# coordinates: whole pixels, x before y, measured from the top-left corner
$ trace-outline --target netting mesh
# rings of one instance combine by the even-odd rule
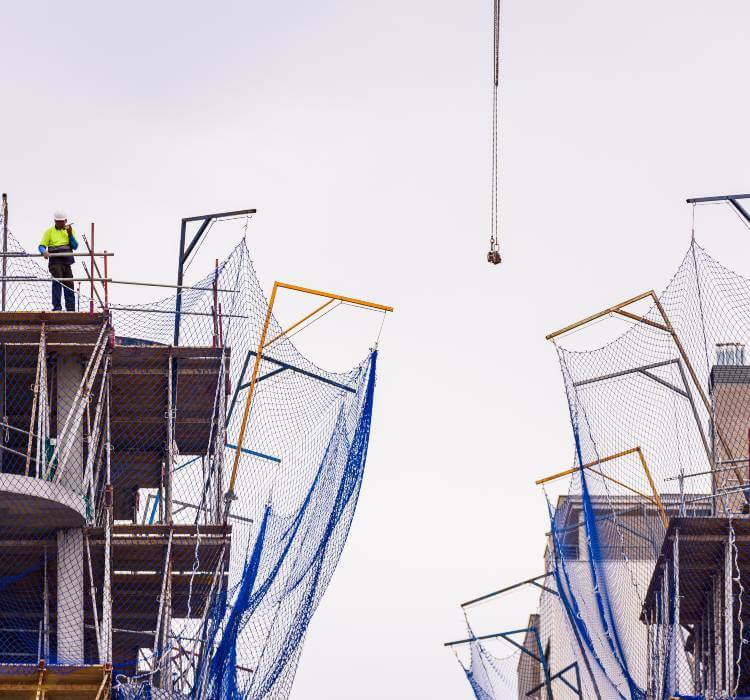
[[[489,700],[500,697],[511,698],[517,696],[519,683],[518,664],[521,652],[514,652],[505,657],[498,657],[492,654],[482,642],[474,642],[470,645],[470,662],[464,668],[465,674],[477,700]]]
[[[697,243],[692,245],[666,291],[640,321],[613,342],[592,352],[558,349],[574,430],[577,466],[588,465],[575,474],[568,496],[551,508],[556,579],[562,603],[569,609],[579,643],[578,660],[590,668],[583,678],[589,692],[612,698],[671,697],[681,692],[705,693],[705,697],[736,697],[745,681],[744,642],[733,643],[715,631],[719,618],[729,615],[731,628],[742,629],[743,573],[732,550],[728,555],[731,572],[725,577],[725,550],[738,547],[731,533],[734,519],[746,518],[746,499],[750,386],[744,376],[743,346],[749,334],[750,288],[748,281],[717,264]],[[691,538],[707,537],[707,521],[727,523],[727,535],[696,571],[691,559],[708,553],[694,551],[686,540],[679,544],[679,517],[695,533]],[[707,644],[699,656],[695,636],[711,627],[711,659]],[[710,600],[705,576],[716,578],[721,600]],[[671,521],[670,540],[678,546],[665,549],[665,524]],[[727,645],[716,665],[716,645]],[[701,625],[701,616],[710,613],[711,624]]]
[[[750,371],[744,347],[750,338],[750,281],[718,263],[694,241],[663,294],[644,295],[620,307],[611,307],[609,314],[632,325],[612,341],[593,350],[573,349],[568,335],[556,340],[574,436],[574,467],[567,495],[548,499],[551,526],[548,538],[546,588],[541,597],[538,628],[543,646],[553,649],[547,660],[551,678],[541,697],[576,698],[750,698],[750,589],[749,518]],[[481,682],[483,697],[510,697],[509,691]],[[580,677],[573,683],[570,668]]]
[[[0,442],[0,673],[24,673],[42,660],[60,672],[94,664],[113,664],[114,692],[118,697],[284,698],[289,695],[307,627],[336,566],[353,517],[362,480],[370,430],[377,353],[373,350],[349,372],[329,373],[303,357],[272,316],[267,337],[274,339],[263,351],[233,491],[228,493],[247,393],[268,306],[243,240],[217,269],[182,294],[178,342],[175,346],[175,296],[141,306],[112,306],[107,313],[49,313],[50,277],[11,236],[6,270],[5,313],[0,313],[0,366],[2,381]],[[79,309],[89,311],[89,299],[77,292]]]

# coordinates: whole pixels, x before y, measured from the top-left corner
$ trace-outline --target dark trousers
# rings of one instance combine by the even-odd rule
[[[61,311],[61,294],[64,290],[65,306],[67,311],[76,311],[75,302],[74,286],[72,281],[66,281],[62,282],[52,281],[52,308],[57,311]],[[49,270],[55,280],[69,278],[73,277],[71,265],[54,262],[49,262]]]

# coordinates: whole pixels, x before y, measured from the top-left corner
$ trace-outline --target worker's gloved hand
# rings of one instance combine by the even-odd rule
[[[71,234],[72,230],[72,226],[69,224],[67,224],[65,228],[68,234]]]

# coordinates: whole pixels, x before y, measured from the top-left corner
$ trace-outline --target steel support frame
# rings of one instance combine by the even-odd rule
[[[353,388],[341,383],[336,382],[298,367],[264,355],[262,359],[270,363],[278,366],[278,368],[267,373],[257,378],[256,384],[284,371],[288,370],[330,385],[351,393],[356,393]],[[250,382],[238,385],[238,389],[249,388]],[[252,356],[257,356],[257,352],[252,350],[247,353]]]
[[[603,457],[597,460],[553,474],[535,481],[535,485],[541,485],[585,469],[634,493],[640,497],[654,504],[658,510],[665,528],[668,528],[668,517],[653,479],[641,447],[636,447]],[[593,469],[597,465],[609,462],[632,454],[637,454],[652,493],[650,496],[600,471]]]
[[[485,635],[475,636],[465,639],[444,643],[444,647],[450,647],[496,638],[501,638],[532,658],[539,663],[542,667],[545,680],[540,687],[546,686],[547,700],[553,700],[553,695],[551,685],[552,678],[542,645],[540,636],[536,627],[529,627],[508,631]],[[512,635],[525,634],[530,632],[533,634],[536,642],[538,653],[534,653],[518,642],[512,639]]]
[[[518,588],[527,585],[533,585],[547,592],[557,596],[557,592],[550,588],[538,583],[540,579],[544,579],[553,575],[551,571],[532,578],[524,580],[498,590],[460,604],[460,608],[466,608]]]
[[[231,504],[236,497],[234,492],[241,454],[244,452],[244,443],[254,391],[257,384],[260,365],[267,342],[268,331],[277,294],[280,289],[295,291],[368,308],[372,308],[387,312],[393,312],[393,307],[282,282],[275,281],[272,289],[257,350],[253,353],[255,358],[251,379],[247,386],[248,390],[237,443],[234,447],[235,452],[227,491],[224,497],[225,503],[223,521],[226,525],[231,515]],[[205,645],[208,635],[208,616],[214,597],[218,594],[222,573],[227,564],[227,551],[225,546],[221,550],[220,560],[207,601],[203,622],[201,626],[201,648],[199,654],[198,668],[202,668],[201,663],[206,652]],[[249,365],[250,352],[245,359],[237,389],[235,390],[225,423],[229,423],[244,375]],[[195,695],[201,700],[206,692],[205,673],[197,679]],[[178,338],[177,325],[175,337]]]
[[[256,378],[255,385],[278,374],[287,370],[291,371],[351,393],[356,392],[353,388],[329,379],[282,361],[264,355],[262,359],[267,362],[277,365],[278,368]],[[257,351],[249,350],[246,355],[237,384],[234,390],[231,402],[227,413],[226,424],[228,425],[235,407],[240,391],[246,389],[250,386],[250,382],[244,382],[245,377],[251,357],[257,357]]]
[[[726,195],[690,198],[685,201],[690,204],[696,204],[718,202],[724,201],[729,203],[747,224],[750,225],[750,213],[742,206],[738,200],[750,199],[750,194],[735,194],[731,195]]]
[[[688,400],[709,464],[713,464],[713,455],[696,407],[684,369],[680,358],[674,358],[669,360],[648,364],[575,382],[572,385],[577,388],[595,383],[638,373],[652,380],[682,396]],[[677,366],[684,390],[661,378],[654,374],[649,370],[668,366],[673,364]],[[713,475],[718,470],[712,469],[709,473]]]
[[[580,698],[583,700],[582,689],[578,664],[577,662],[574,662],[550,676],[550,681],[558,679]],[[575,670],[576,686],[573,686],[564,676],[564,674],[571,670]],[[525,693],[527,698],[545,686],[544,681]]]
[[[251,379],[248,385],[248,391],[237,443],[234,447],[235,453],[227,491],[224,497],[225,503],[223,521],[226,525],[231,515],[231,505],[235,497],[234,491],[238,472],[240,456],[244,451],[244,442],[254,391],[258,381],[259,370],[265,346],[273,308],[279,289],[286,289],[349,303],[368,308],[373,308],[386,312],[392,312],[394,308],[375,303],[276,281],[273,286],[257,350],[254,354],[255,359]],[[198,655],[198,668],[204,668],[202,663],[206,650],[205,645],[208,638],[209,611],[221,585],[221,576],[227,564],[227,550],[225,545],[221,552],[220,559],[207,601],[201,629],[200,651]],[[234,393],[224,425],[228,425],[248,364],[251,356],[248,352],[244,362],[238,386]],[[195,696],[202,700],[206,691],[205,668],[203,673],[195,682]],[[177,329],[174,337],[178,338]]]
[[[205,233],[208,227],[213,221],[236,216],[251,215],[257,213],[255,208],[186,217],[181,220],[180,239],[177,274],[177,288],[175,314],[174,345],[179,345],[181,310],[182,304],[182,289],[184,277],[184,265]],[[201,222],[199,227],[186,249],[186,239],[187,223]]]
[[[227,490],[224,522],[226,522],[230,512],[232,501],[235,497],[234,492],[241,454],[243,448],[254,391],[257,384],[261,361],[264,359],[263,350],[266,346],[269,327],[276,298],[279,290],[295,291],[331,300],[335,300],[366,308],[375,309],[384,312],[393,312],[393,307],[381,304],[287,283],[276,281],[273,286],[260,338],[256,352],[242,419]]]
[[[612,314],[616,314],[661,330],[669,334],[675,346],[695,388],[713,425],[713,407],[701,385],[696,372],[681,341],[655,291],[651,290],[626,300],[546,335],[546,340],[552,340],[570,331],[581,327],[591,322]],[[626,307],[650,298],[662,319],[661,323],[626,310]],[[732,452],[717,427],[716,434],[731,460]],[[738,468],[735,474],[740,485],[748,485]],[[711,452],[709,459],[711,467],[715,467],[715,457]],[[700,421],[695,408],[692,407],[700,430]],[[732,198],[750,198],[750,195],[733,195]],[[724,198],[704,198],[704,201],[719,201]],[[745,490],[743,494],[747,502],[750,503],[750,496]],[[686,384],[688,395],[692,393]]]

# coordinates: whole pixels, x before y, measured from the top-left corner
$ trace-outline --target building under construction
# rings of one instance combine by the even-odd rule
[[[77,312],[47,312],[51,279],[34,256],[25,252],[9,232],[6,203],[4,213],[0,333],[0,698],[163,698],[287,697],[308,623],[334,569],[348,532],[361,482],[370,427],[376,356],[374,348],[349,373],[326,373],[302,356],[289,338],[340,305],[386,313],[391,307],[279,282],[267,300],[254,274],[244,240],[192,286],[184,283],[185,264],[212,223],[248,220],[254,209],[183,219],[176,282],[169,298],[139,307],[116,303],[114,291],[134,282],[109,277],[112,254],[94,250],[93,230],[80,259],[87,274],[77,279]],[[275,319],[272,307],[282,293],[307,294],[314,302],[310,314],[285,329]]]
[[[536,576],[462,604],[468,621],[476,604],[518,594],[519,589],[537,586],[540,590],[535,613],[516,628],[500,632],[470,626],[467,638],[452,642],[477,698],[630,698],[634,699],[701,698],[708,700],[750,697],[750,425],[750,360],[745,350],[750,338],[750,281],[713,259],[694,239],[676,273],[662,294],[649,291],[608,307],[549,335],[560,360],[573,431],[576,463],[556,470],[541,466],[537,483],[544,491],[550,516],[542,567]],[[745,204],[748,194],[691,201],[727,203],[750,224]],[[592,347],[584,335],[593,323],[611,324],[612,336],[600,325]]]

